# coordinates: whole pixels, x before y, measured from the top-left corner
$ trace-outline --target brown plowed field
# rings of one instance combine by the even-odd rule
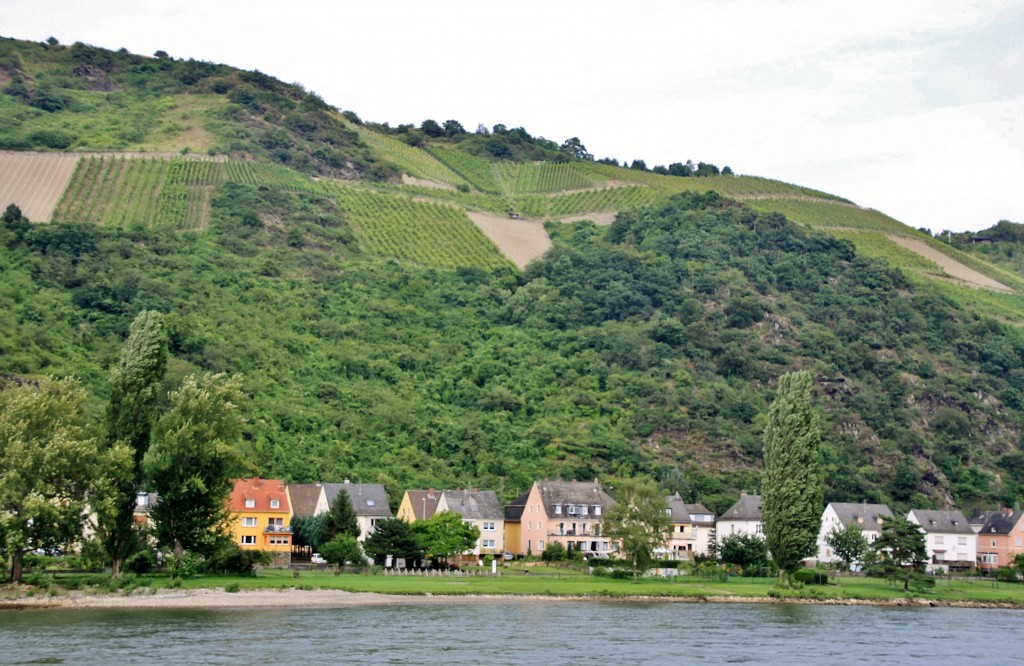
[[[43,222],[52,220],[53,212],[61,196],[71,179],[80,156],[72,153],[41,153],[0,151],[0,209],[4,209],[12,202],[19,207],[24,215],[34,222]]]
[[[467,212],[470,219],[495,243],[502,253],[520,268],[524,267],[531,261],[543,255],[553,245],[542,223],[535,220],[514,219],[498,215],[472,212]]]

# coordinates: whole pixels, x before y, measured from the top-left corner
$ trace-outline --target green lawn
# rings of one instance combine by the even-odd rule
[[[842,578],[825,586],[806,586],[800,589],[779,591],[775,586],[775,579],[731,577],[725,580],[681,576],[676,579],[643,579],[638,582],[593,576],[571,569],[531,567],[528,574],[521,569],[503,569],[498,577],[410,576],[393,576],[362,574],[336,574],[330,571],[304,572],[265,570],[252,577],[204,575],[182,581],[181,588],[188,589],[236,587],[242,589],[333,589],[346,591],[404,595],[548,595],[578,597],[650,597],[711,599],[721,597],[779,597],[793,599],[849,599],[865,601],[903,599],[907,597],[901,587],[880,579],[854,577]],[[997,582],[991,579],[961,580],[940,579],[932,590],[910,595],[916,598],[943,603],[967,602],[1024,605],[1024,586]],[[147,576],[135,581],[153,589],[171,587],[168,576]],[[57,575],[54,581],[56,587],[73,580],[72,576]]]

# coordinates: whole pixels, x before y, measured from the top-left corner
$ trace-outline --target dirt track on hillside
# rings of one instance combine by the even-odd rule
[[[897,235],[890,234],[886,236],[894,242],[938,264],[947,275],[954,280],[973,287],[990,289],[1002,292],[1014,292],[1011,288],[961,263],[921,241]]]

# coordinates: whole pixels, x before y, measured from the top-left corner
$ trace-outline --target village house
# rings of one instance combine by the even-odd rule
[[[818,537],[818,548],[817,563],[835,563],[840,560],[825,541],[830,533],[852,526],[859,528],[869,544],[874,542],[880,535],[883,524],[894,515],[888,506],[884,504],[854,503],[842,503],[832,502],[827,505],[822,515],[821,525]]]
[[[1015,556],[1024,552],[1024,511],[1017,511],[1007,508],[998,510],[978,512],[970,520],[977,537],[977,558],[979,570],[990,572],[1002,567],[1012,567]]]
[[[526,552],[521,541],[522,534],[521,523],[523,513],[526,507],[526,503],[532,491],[532,488],[522,493],[504,507],[504,545],[506,553],[517,554]]]
[[[378,521],[393,517],[385,488],[382,484],[364,484],[352,483],[347,479],[342,483],[323,483],[325,500],[329,508],[341,493],[347,497],[355,515],[358,528],[360,533],[357,539],[361,543],[373,532]]]
[[[977,537],[968,520],[959,510],[925,510],[915,509],[908,512],[907,519],[911,522],[920,526],[924,533],[929,560],[927,570],[932,573],[940,569],[946,571],[967,571],[975,569],[977,557]]]
[[[516,543],[519,550],[510,552],[521,555],[539,555],[552,543],[560,543],[568,550],[578,550],[585,556],[608,557],[614,550],[614,545],[608,537],[602,535],[601,529],[604,513],[615,501],[602,490],[599,481],[587,482],[542,480],[534,483],[525,499],[519,521],[519,537]],[[510,546],[506,540],[506,550]]]
[[[760,495],[749,495],[745,492],[741,492],[741,496],[737,502],[718,518],[716,525],[716,533],[717,545],[721,545],[724,538],[734,534],[750,534],[764,539],[762,521],[762,500]]]
[[[467,490],[443,490],[437,506],[436,512],[450,511],[461,516],[463,522],[478,527],[480,535],[473,550],[469,555],[478,560],[487,555],[500,557],[504,552],[504,511],[495,491]]]
[[[235,543],[244,549],[262,550],[270,552],[275,564],[289,564],[292,544],[291,510],[287,488],[283,481],[256,478],[236,480],[228,503],[230,527]]]
[[[438,504],[441,498],[439,492],[432,489],[426,490],[409,490],[405,491],[397,512],[397,518],[411,524],[416,521],[429,519],[436,512]]]
[[[663,551],[666,559],[681,560],[692,560],[696,555],[705,556],[710,554],[715,532],[715,514],[701,504],[689,504],[682,501],[681,495],[677,493],[667,498],[668,512],[672,522],[671,535]]]

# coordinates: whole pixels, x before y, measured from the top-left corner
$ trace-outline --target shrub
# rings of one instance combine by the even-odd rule
[[[157,563],[156,554],[149,550],[140,550],[128,557],[125,561],[124,566],[127,571],[137,574],[149,573],[156,568]]]
[[[798,582],[808,585],[828,585],[828,575],[826,572],[805,568],[799,570],[793,574],[793,578]]]
[[[239,592],[241,588],[239,582],[234,582],[225,586],[224,591],[230,593],[235,593]]]

